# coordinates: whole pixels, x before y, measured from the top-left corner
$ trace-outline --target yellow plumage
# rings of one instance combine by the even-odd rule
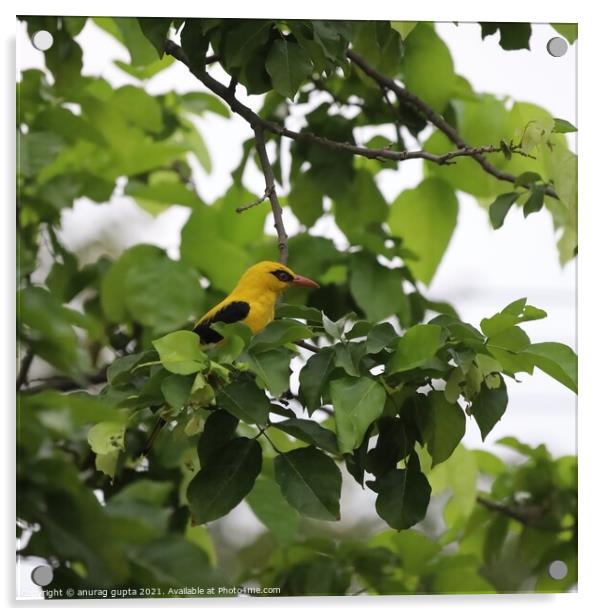
[[[234,322],[241,321],[248,325],[254,334],[260,331],[274,318],[275,306],[279,295],[292,285],[310,287],[318,287],[317,283],[307,278],[297,275],[289,268],[281,263],[269,261],[262,261],[249,268],[242,276],[234,289],[226,298],[211,309],[196,323],[195,330],[205,342],[213,342],[212,335],[208,330],[212,322]]]

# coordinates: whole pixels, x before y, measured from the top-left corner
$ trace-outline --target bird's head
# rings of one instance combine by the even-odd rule
[[[258,288],[262,288],[276,293],[280,293],[292,286],[315,288],[319,287],[318,283],[310,279],[297,274],[288,267],[280,263],[271,261],[262,261],[249,268],[243,275],[239,284],[252,285]]]

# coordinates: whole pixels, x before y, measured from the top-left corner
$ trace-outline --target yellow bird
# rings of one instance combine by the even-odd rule
[[[262,261],[249,268],[242,276],[233,291],[223,300],[203,315],[195,325],[194,329],[203,344],[219,343],[224,337],[210,327],[215,323],[232,323],[241,321],[247,324],[255,335],[274,319],[275,306],[279,295],[291,286],[315,288],[319,287],[318,283],[308,278],[296,274],[288,267],[278,262]],[[158,434],[166,422],[163,418],[159,418],[146,443],[141,455],[146,456],[150,450]]]
[[[275,306],[279,295],[291,286],[316,288],[320,286],[313,280],[296,274],[289,268],[281,263],[269,261],[262,261],[249,268],[242,276],[233,291],[222,301],[208,311],[196,324],[194,330],[204,343],[214,343],[222,340],[222,336],[217,332],[211,329],[211,324],[220,322],[232,323],[241,321],[249,326],[254,334],[262,330],[274,317]]]

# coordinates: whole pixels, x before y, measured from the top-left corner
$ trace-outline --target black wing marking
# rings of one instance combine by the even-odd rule
[[[211,328],[211,324],[220,322],[227,323],[232,323],[240,321],[246,318],[250,310],[250,306],[247,302],[241,301],[233,301],[222,308],[208,318],[204,320],[195,327],[194,332],[198,334],[202,342],[209,344],[218,342],[222,340],[223,336]]]

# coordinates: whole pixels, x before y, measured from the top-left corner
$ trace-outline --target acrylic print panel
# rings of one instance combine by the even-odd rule
[[[18,248],[17,597],[35,599],[214,597],[463,593],[565,592],[576,589],[576,362],[575,349],[576,185],[576,25],[564,24],[136,18],[24,17],[17,20]]]

